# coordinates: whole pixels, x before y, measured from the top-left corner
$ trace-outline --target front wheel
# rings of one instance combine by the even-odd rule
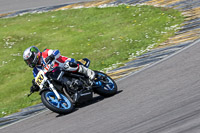
[[[59,101],[54,93],[55,92],[53,92],[49,90],[42,92],[41,97],[41,99],[44,105],[49,109],[54,112],[61,114],[65,114],[69,113],[73,111],[74,107],[71,101],[64,95],[60,93],[59,94],[62,99],[62,100]]]
[[[98,75],[96,79],[95,80],[95,86],[96,86],[98,87],[94,89],[94,92],[102,96],[108,97],[111,96],[115,95],[117,92],[117,86],[115,82],[112,78],[105,74],[101,72],[97,71],[95,71],[96,75]]]

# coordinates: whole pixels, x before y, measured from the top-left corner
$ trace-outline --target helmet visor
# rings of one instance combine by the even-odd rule
[[[29,65],[31,67],[35,67],[35,64],[33,63],[34,61],[34,56],[35,58],[33,51],[32,54],[28,59],[24,60],[28,66]]]
[[[29,50],[32,52],[38,53],[39,52],[38,48],[34,47],[33,47]]]

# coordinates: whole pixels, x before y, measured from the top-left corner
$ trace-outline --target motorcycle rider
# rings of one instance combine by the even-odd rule
[[[33,73],[34,77],[36,77],[38,72],[43,68],[45,64],[49,64],[50,62],[55,61],[55,63],[53,67],[59,67],[64,68],[65,71],[76,72],[82,73],[88,77],[90,82],[92,83],[92,82],[95,77],[95,72],[90,69],[85,67],[85,66],[77,64],[75,60],[73,58],[69,58],[64,56],[61,56],[59,50],[46,49],[42,52],[36,47],[35,46],[31,46],[25,50],[23,54],[23,58],[26,63],[29,67],[33,68]],[[37,91],[39,90],[39,86],[36,85],[34,80],[33,78],[32,84],[33,82],[33,86],[30,87],[31,92]]]

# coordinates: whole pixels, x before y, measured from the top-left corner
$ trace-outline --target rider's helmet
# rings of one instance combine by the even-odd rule
[[[23,56],[23,58],[26,63],[29,67],[34,68],[37,64],[39,60],[40,57],[39,56],[40,51],[39,50],[37,47],[33,46],[32,46],[28,48],[24,51]]]

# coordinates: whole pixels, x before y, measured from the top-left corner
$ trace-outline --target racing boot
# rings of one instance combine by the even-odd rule
[[[94,77],[95,79],[95,72],[92,70],[83,66],[84,65],[79,65],[79,67],[78,72],[83,74],[87,76],[88,78],[89,76],[89,82],[91,86],[93,83]]]

